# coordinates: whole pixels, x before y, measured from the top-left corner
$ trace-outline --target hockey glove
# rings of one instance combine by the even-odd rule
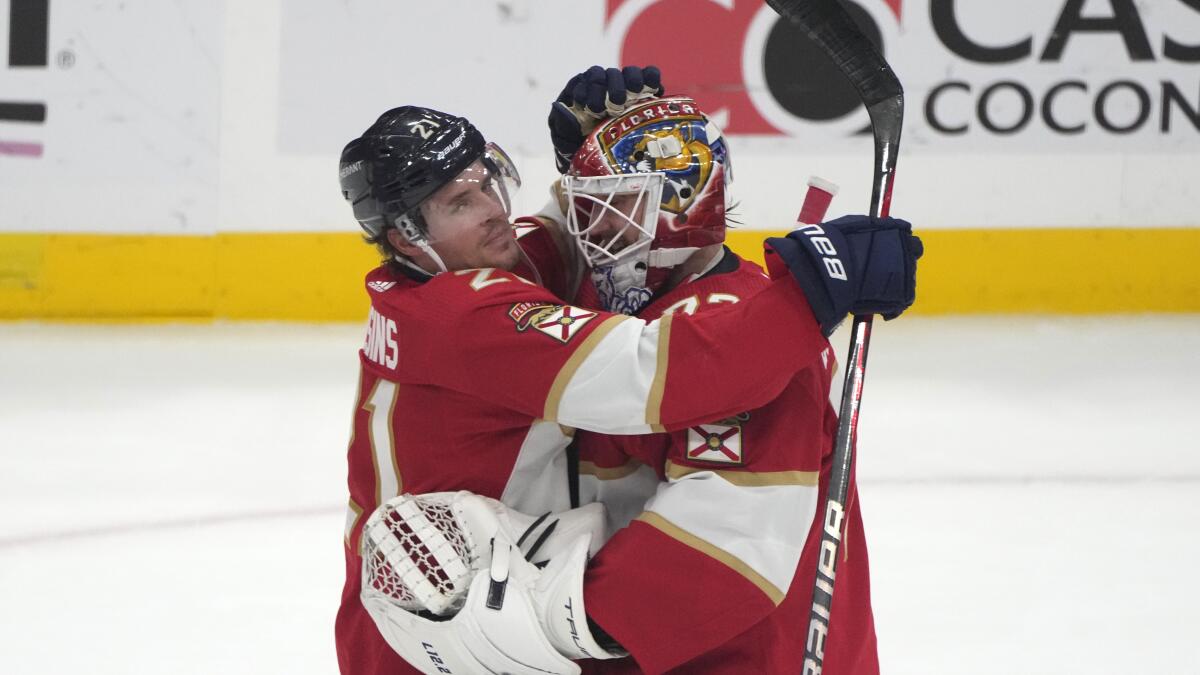
[[[462,606],[451,619],[437,620],[430,614],[418,614],[401,607],[391,594],[381,592],[379,579],[374,586],[364,585],[361,601],[385,640],[405,661],[426,675],[442,673],[474,673],[500,675],[579,675],[580,668],[560,652],[546,635],[526,584],[513,576],[513,568],[532,567],[510,543],[497,540],[485,559],[490,564],[469,580]],[[586,549],[586,540],[580,539],[577,545]]]
[[[880,314],[887,320],[894,319],[914,303],[915,297],[916,263],[923,253],[923,246],[908,222],[899,219],[862,216],[845,216],[819,225],[806,225],[794,230],[785,237],[767,239],[765,243],[767,265],[773,277],[779,276],[785,267],[798,281],[825,335],[829,336],[848,314]]]
[[[597,65],[571,78],[552,105],[548,121],[559,173],[566,173],[572,158],[587,136],[604,117],[616,117],[637,103],[663,94],[660,71],[655,65],[642,68],[628,66],[623,69],[605,68]]]
[[[370,516],[363,530],[363,575],[362,602],[391,648],[423,672],[450,672],[578,674],[579,670],[569,659],[623,656],[598,642],[589,629],[583,609],[583,576],[589,552],[599,547],[604,527],[604,509],[598,503],[540,519],[510,510],[499,503],[467,492],[405,495],[388,500]]]

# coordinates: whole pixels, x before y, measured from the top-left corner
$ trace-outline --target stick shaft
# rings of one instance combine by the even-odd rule
[[[871,120],[875,146],[874,170],[870,214],[877,217],[888,216],[903,117],[903,90],[893,71],[874,46],[857,27],[837,0],[766,0],[781,15],[804,29],[848,78],[866,107]],[[831,613],[837,563],[854,453],[858,418],[860,411],[873,316],[865,315],[854,318],[839,415],[839,423],[834,442],[831,471],[823,515],[823,529],[802,667],[804,675],[820,675]]]
[[[839,413],[839,425],[835,436],[830,478],[825,504],[824,527],[816,576],[802,672],[806,675],[820,675],[832,608],[837,562],[841,544],[843,516],[846,512],[850,480],[873,321],[873,315],[855,315],[853,324]],[[900,127],[899,119],[886,118],[878,119],[872,115],[876,138],[876,168],[873,183],[871,214],[883,218],[889,214]],[[897,105],[886,106],[885,114],[903,113],[902,98]]]

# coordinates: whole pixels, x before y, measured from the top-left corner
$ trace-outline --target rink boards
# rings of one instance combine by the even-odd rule
[[[0,319],[41,318],[96,320],[213,319],[362,320],[367,312],[361,278],[378,260],[375,250],[354,233],[223,233],[204,236],[62,234],[0,234]],[[1036,312],[1077,314],[1141,312],[1200,312],[1200,229],[1085,229],[922,230],[927,252],[920,264],[919,299],[914,311],[925,314]],[[742,256],[761,262],[761,241],[770,231],[730,231],[727,243]]]
[[[401,3],[367,0],[334,3],[216,3],[204,1],[87,3],[0,2],[0,318],[116,319],[195,318],[362,320],[365,310],[360,279],[377,260],[362,242],[336,182],[339,150],[389,107],[416,103],[466,116],[513,157],[525,181],[515,201],[517,213],[536,213],[555,174],[545,129],[546,109],[570,75],[592,63],[658,64],[670,93],[693,95],[729,139],[735,179],[730,191],[740,228],[729,233],[733,249],[758,259],[761,238],[788,226],[802,202],[805,180],[814,173],[842,186],[829,214],[862,213],[870,195],[872,149],[864,109],[845,85],[766,4],[757,1],[595,0],[573,3]],[[1196,176],[1200,146],[1200,10],[1194,0],[1149,3],[1018,0],[1008,3],[958,3],[929,0],[855,0],[845,3],[881,47],[905,85],[907,108],[892,211],[914,223],[928,245],[916,311],[924,313],[1200,311],[1200,222]],[[406,31],[403,51],[396,46],[396,26],[454,26],[453,51],[442,29]],[[703,60],[664,37],[663,25],[705,51]]]

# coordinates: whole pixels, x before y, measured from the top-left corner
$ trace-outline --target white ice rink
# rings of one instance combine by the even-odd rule
[[[360,326],[253,324],[115,326],[0,323],[0,674],[335,674],[332,623],[342,580],[344,463]],[[1200,673],[1200,317],[907,319],[877,326],[865,391],[859,464],[883,672],[891,674],[1061,673]]]

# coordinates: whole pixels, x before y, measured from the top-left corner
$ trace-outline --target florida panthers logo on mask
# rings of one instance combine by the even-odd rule
[[[661,172],[666,176],[661,199],[662,210],[674,214],[683,214],[703,192],[713,175],[715,166],[726,163],[727,156],[724,140],[693,105],[672,101],[666,101],[649,105],[608,123],[598,134],[605,159],[617,174]]]

